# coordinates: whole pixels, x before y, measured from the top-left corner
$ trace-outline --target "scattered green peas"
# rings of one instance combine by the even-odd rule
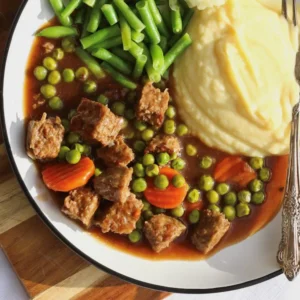
[[[57,60],[62,60],[64,57],[64,53],[63,49],[59,48],[56,48],[53,52],[53,58]]]
[[[214,180],[211,176],[207,175],[202,175],[200,178],[199,182],[199,186],[200,190],[207,191],[211,190],[213,188],[214,184]]]
[[[176,170],[180,170],[184,169],[186,164],[184,160],[180,158],[175,158],[177,159],[174,159],[171,163],[172,168]]]
[[[267,182],[269,181],[271,177],[271,173],[270,169],[266,168],[263,168],[259,170],[259,177],[263,182]]]
[[[153,164],[155,163],[155,159],[153,155],[148,153],[149,154],[145,154],[142,159],[142,162],[144,166],[154,165]]]
[[[138,230],[142,230],[143,228],[143,224],[144,222],[143,217],[139,217],[141,218],[137,221],[136,226],[136,227]]]
[[[51,71],[48,76],[48,80],[49,84],[55,85],[59,83],[61,80],[61,73],[60,75],[59,71],[55,70],[53,71]]]
[[[171,215],[175,217],[182,217],[184,214],[184,208],[181,206],[179,206],[171,210]]]
[[[143,212],[143,216],[146,221],[150,220],[153,216],[153,212],[149,210],[147,210]]]
[[[69,113],[68,114],[68,119],[71,120],[76,114],[76,110],[75,109],[71,109]]]
[[[259,157],[253,157],[249,160],[251,161],[249,162],[251,167],[256,170],[258,170],[262,168],[264,164],[264,162],[263,158]]]
[[[42,66],[37,66],[34,70],[34,76],[35,76],[37,80],[41,81],[45,79],[47,76],[48,72],[46,68]]]
[[[233,221],[235,219],[236,215],[236,211],[234,207],[229,205],[227,206],[226,206],[223,208],[223,212],[227,220],[228,219],[229,221]]]
[[[144,167],[141,163],[136,163],[133,168],[133,173],[134,171],[135,176],[139,177],[143,177],[145,176],[145,172]]]
[[[143,152],[146,146],[145,142],[138,140],[136,142],[135,140],[133,147],[135,151],[139,152]]]
[[[162,166],[168,164],[170,160],[170,157],[168,153],[166,152],[161,152],[163,153],[159,153],[156,158],[156,160],[158,164],[158,165]]]
[[[68,131],[70,127],[70,123],[69,120],[65,119],[62,119],[61,122],[64,127],[65,131]]]
[[[184,186],[186,182],[184,177],[180,174],[175,175],[172,179],[172,185],[177,188],[180,188]]]
[[[74,71],[72,69],[68,68],[64,69],[62,74],[64,82],[69,83],[74,81],[75,75]]]
[[[135,113],[133,109],[126,109],[124,113],[124,116],[129,120],[133,120],[135,117]]]
[[[213,190],[211,190],[206,193],[206,197],[209,203],[214,204],[218,203],[220,199],[220,198],[219,194],[215,191]]]
[[[243,190],[239,192],[238,193],[238,200],[242,203],[250,203],[251,199],[251,193],[247,190]]]
[[[66,158],[66,154],[70,151],[70,148],[66,146],[62,146],[60,149],[58,156],[58,158],[62,160]]]
[[[98,96],[97,101],[98,102],[104,105],[107,105],[109,103],[109,99],[104,95],[102,94]]]
[[[84,146],[78,143],[75,143],[74,145],[74,149],[75,149],[81,153],[81,154],[84,153]]]
[[[147,165],[146,170],[146,175],[149,177],[153,177],[159,175],[159,169],[158,165],[154,164],[150,164],[152,165]]]
[[[208,156],[205,156],[201,158],[200,162],[199,166],[200,164],[200,168],[204,169],[208,169],[212,166],[213,162],[214,161],[212,157]]]
[[[176,159],[177,157],[177,152],[176,154],[175,152],[170,155],[170,160],[172,161]]]
[[[139,242],[141,239],[141,233],[137,230],[133,230],[128,236],[128,237],[130,241],[130,242],[135,243]]]
[[[57,67],[57,62],[51,57],[45,57],[43,60],[43,65],[47,70],[52,71],[56,69]]]
[[[127,139],[133,139],[135,136],[135,132],[130,128],[129,130],[128,128],[124,134],[124,137]]]
[[[261,191],[253,193],[251,198],[251,202],[258,205],[263,203],[265,200],[265,194]]]
[[[55,87],[55,86],[48,84],[44,84],[46,85],[42,85],[40,89],[41,94],[47,99],[49,99],[55,96],[57,91]]]
[[[118,102],[114,102],[111,109],[112,109],[112,110],[116,115],[123,116],[124,114],[125,108],[125,104],[122,102],[116,101]]]
[[[167,109],[165,114],[167,117],[171,119],[175,117],[176,115],[176,111],[174,107],[175,106],[170,105]]]
[[[75,75],[76,79],[80,81],[84,81],[83,82],[87,80],[89,75],[89,72],[87,68],[85,67],[80,67],[76,70]]]
[[[99,177],[97,176],[101,175],[102,171],[98,168],[96,168],[94,174],[95,177]]]
[[[166,189],[169,185],[169,181],[167,177],[168,176],[166,176],[162,174],[158,175],[154,178],[154,184],[156,188],[157,186],[157,188],[162,190]]]
[[[224,183],[219,183],[218,185],[217,183],[216,189],[217,193],[222,196],[228,193],[230,188],[228,184]]]
[[[62,41],[61,45],[63,50],[68,53],[71,53],[75,51],[76,45],[75,39],[72,37],[65,37],[67,38],[63,38]]]
[[[81,153],[78,151],[74,149],[66,153],[66,159],[69,164],[76,164],[80,161],[81,157]]]
[[[236,207],[236,214],[239,218],[240,217],[246,216],[250,214],[250,208],[248,204],[246,203],[239,203]]]
[[[143,121],[136,120],[134,123],[135,128],[139,131],[144,131],[147,127],[146,123],[142,122]]]
[[[59,110],[63,108],[63,102],[59,97],[55,96],[56,97],[51,98],[48,103],[49,107],[54,110]]]
[[[166,120],[164,123],[163,127],[164,133],[168,134],[172,134],[175,133],[176,129],[176,125],[174,120]]]
[[[155,214],[159,214],[167,212],[166,211],[166,210],[162,208],[154,207],[153,211],[154,213]]]
[[[251,192],[257,192],[262,190],[263,188],[263,182],[261,180],[257,179],[253,179],[249,184],[249,188]]]
[[[151,210],[152,206],[151,205],[148,201],[144,200],[143,201],[143,206],[142,211],[144,211]]]
[[[133,180],[132,187],[132,188],[135,193],[140,193],[145,191],[147,187],[147,183],[144,178],[140,178]]]
[[[223,200],[225,205],[229,205],[234,206],[236,204],[237,200],[237,196],[235,192],[229,192],[224,196]]]
[[[186,149],[186,154],[189,156],[196,156],[197,154],[197,148],[193,145],[189,144],[187,145],[185,151]]]
[[[191,203],[195,203],[199,201],[200,197],[200,192],[199,190],[194,188],[195,189],[190,190],[188,193],[187,197],[187,201]]]
[[[143,140],[147,142],[148,141],[149,141],[153,138],[154,134],[154,131],[151,129],[145,129],[142,133],[141,137],[142,137]]]
[[[86,80],[88,81],[85,81],[83,85],[83,89],[85,93],[90,94],[95,93],[97,90],[97,83],[95,81],[91,80]]]
[[[179,124],[176,129],[176,134],[179,136],[183,136],[187,134],[188,134],[188,128],[187,126],[183,124]]]
[[[87,145],[83,145],[84,148],[83,153],[84,154],[87,156],[89,156],[91,153],[91,146]]]
[[[70,144],[74,144],[79,142],[80,140],[80,136],[79,134],[74,132],[70,132],[67,137],[67,142]]]
[[[200,211],[195,209],[196,210],[192,210],[189,215],[188,218],[190,224],[195,224],[199,222],[200,218]]]
[[[214,212],[220,212],[221,211],[220,207],[214,204],[210,204],[208,207],[208,209]]]

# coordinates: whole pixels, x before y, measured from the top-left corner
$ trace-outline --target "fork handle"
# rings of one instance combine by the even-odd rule
[[[282,237],[277,255],[277,259],[287,278],[291,281],[296,277],[299,272],[300,264],[300,255],[299,251],[300,235],[300,209],[299,205],[300,197],[300,187],[299,176],[300,174],[298,145],[299,143],[299,103],[297,103],[293,110],[291,129],[289,165],[284,195],[284,200],[282,214]]]

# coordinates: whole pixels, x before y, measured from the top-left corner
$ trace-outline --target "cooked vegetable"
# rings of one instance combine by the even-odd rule
[[[92,7],[95,5],[96,1],[97,0],[82,0],[83,2],[84,3],[89,6]]]
[[[61,99],[59,97],[55,96],[56,97],[51,98],[48,103],[49,107],[54,110],[59,110],[63,108],[63,103]]]
[[[122,102],[121,102],[118,101],[114,102],[111,108],[113,112],[117,115],[121,116],[124,115],[125,109],[125,104]]]
[[[146,56],[142,54],[136,59],[136,63],[133,72],[132,76],[135,80],[136,79],[140,78],[142,74],[146,64],[147,60],[147,56]]]
[[[129,52],[131,55],[137,59],[141,54],[142,56],[143,51],[143,47],[142,49],[139,45],[132,41],[131,44],[131,48],[130,46]]]
[[[48,84],[44,84],[46,85],[42,85],[40,89],[41,94],[47,99],[49,99],[55,96],[57,92],[56,88],[55,87],[55,86]]]
[[[259,176],[260,180],[264,181],[262,182],[267,182],[269,181],[271,177],[271,173],[270,169],[266,168],[263,168],[259,170]]]
[[[97,83],[93,80],[86,80],[88,81],[84,82],[83,87],[84,92],[88,94],[95,93],[97,90]]]
[[[214,181],[214,180],[211,176],[207,175],[202,175],[200,178],[199,182],[199,186],[200,190],[207,191],[213,190],[212,189],[213,187],[215,182]]]
[[[155,159],[153,155],[151,154],[145,154],[142,159],[143,165],[146,166],[153,165],[155,163]]]
[[[161,152],[163,153],[159,153],[156,157],[156,160],[158,164],[158,165],[163,166],[169,163],[170,159],[170,157],[168,153],[166,152]]]
[[[175,217],[179,217],[178,218],[183,216],[184,214],[184,208],[182,206],[178,206],[178,207],[172,209],[171,211],[171,215]]]
[[[62,25],[65,26],[71,26],[72,24],[72,19],[69,17],[62,17],[61,13],[63,12],[64,8],[63,1],[61,0],[49,0],[50,3],[55,14],[59,20]]]
[[[142,32],[138,32],[134,30],[131,33],[131,37],[134,42],[139,43],[143,41],[145,37],[145,36]]]
[[[43,65],[47,70],[52,71],[56,69],[57,67],[57,62],[51,57],[45,57],[43,60]]]
[[[169,134],[174,134],[176,130],[176,124],[174,120],[166,120],[163,125],[163,127],[164,133]]]
[[[76,24],[82,24],[84,23],[85,11],[85,7],[83,7],[79,9],[76,12],[74,22]]]
[[[129,62],[135,63],[135,59],[129,52],[125,51],[122,49],[118,47],[113,47],[115,48],[111,49],[111,52],[123,59]]]
[[[238,217],[242,217],[246,216],[250,214],[250,208],[248,204],[244,203],[239,203],[236,207],[236,214]]]
[[[201,158],[200,162],[199,166],[200,164],[200,168],[204,169],[208,169],[212,166],[213,162],[213,158],[209,156],[205,156]]]
[[[139,140],[137,141],[135,141],[133,147],[135,151],[140,152],[144,151],[144,150],[146,146],[144,142]]]
[[[171,10],[171,19],[172,29],[173,33],[178,34],[182,32],[182,26],[183,28],[182,21],[182,20],[180,12],[180,8],[179,7],[175,10]]]
[[[153,212],[149,210],[147,210],[143,212],[143,216],[146,221],[150,220],[153,216]]]
[[[211,190],[206,193],[206,197],[209,203],[214,204],[218,203],[220,199],[220,197],[218,193],[214,190]]]
[[[171,164],[172,168],[176,170],[180,170],[184,169],[186,164],[184,160],[180,158],[177,158],[173,160]]]
[[[197,149],[194,145],[190,144],[188,144],[185,149],[186,150],[186,154],[189,156],[196,156],[197,154]]]
[[[47,76],[48,72],[46,68],[42,66],[37,66],[34,70],[34,76],[35,76],[37,80],[41,81],[45,79]]]
[[[48,76],[48,80],[49,84],[55,85],[58,84],[61,80],[61,74],[56,70],[52,71],[51,71]]]
[[[64,57],[64,52],[62,48],[57,48],[53,51],[53,55],[52,53],[54,59],[58,60],[62,60]]]
[[[264,162],[263,158],[259,157],[254,157],[252,158],[251,158],[249,163],[251,167],[255,170],[258,170],[262,168],[264,164]]]
[[[200,211],[195,209],[196,210],[192,210],[189,215],[188,218],[190,224],[195,224],[199,222],[200,218]]]
[[[82,2],[82,0],[70,0],[66,7],[65,8],[61,13],[61,16],[64,18],[69,17]]]
[[[101,9],[106,19],[111,26],[117,23],[118,21],[118,17],[116,12],[112,4],[106,4],[102,6]]]
[[[70,150],[70,148],[66,146],[62,146],[60,149],[58,156],[58,157],[60,160],[64,160],[66,157],[67,152],[71,151]]]
[[[228,219],[229,221],[233,221],[235,219],[236,215],[236,211],[234,207],[229,205],[230,206],[226,206],[223,208],[223,212],[227,220]]]
[[[188,128],[187,126],[183,124],[179,124],[176,129],[176,134],[179,136],[183,136],[187,134],[188,134]]]
[[[70,132],[67,136],[67,138],[66,139],[69,144],[74,144],[79,142],[80,140],[80,136],[79,134],[74,132]]]
[[[133,192],[137,193],[144,192],[147,188],[147,183],[144,178],[139,178],[134,180],[133,179],[132,188]]]
[[[36,36],[40,37],[44,37],[48,38],[57,39],[70,36],[77,36],[78,34],[78,33],[77,29],[73,27],[57,26],[52,26],[44,29],[43,29],[36,34]]]
[[[257,192],[256,192],[252,194],[251,199],[251,203],[258,204],[256,205],[262,204],[265,200],[265,194],[261,191]]]
[[[94,174],[95,177],[97,177],[103,172],[98,168],[96,168]]]
[[[257,179],[253,179],[249,184],[249,188],[251,192],[258,192],[262,190],[263,188],[263,182],[261,180]]]
[[[169,186],[169,181],[167,176],[162,174],[158,175],[154,178],[154,183],[155,187],[159,189],[164,190]]]
[[[136,243],[140,241],[142,236],[141,237],[141,233],[137,230],[133,230],[128,236],[128,237],[130,241],[130,242],[135,243]]]
[[[153,177],[159,175],[159,169],[158,165],[154,164],[150,164],[152,165],[147,165],[146,170],[146,175],[149,177]]]
[[[251,193],[247,190],[243,190],[239,192],[238,193],[238,200],[243,203],[250,203],[251,199]]]
[[[174,187],[179,188],[180,188],[186,185],[186,182],[184,177],[180,174],[176,175],[172,178],[172,183]]]
[[[166,116],[171,119],[175,117],[176,115],[176,111],[174,107],[175,106],[169,105],[165,113]]]
[[[122,45],[122,37],[120,36],[115,36],[117,37],[113,37],[102,42],[100,42],[88,48],[87,47],[87,51],[92,52],[96,51],[101,48],[108,49],[121,45]]]
[[[78,150],[74,149],[66,153],[66,159],[69,164],[76,164],[80,161],[81,157],[81,153]]]
[[[237,196],[235,192],[228,192],[224,197],[223,199],[224,203],[224,204],[234,206],[236,204],[237,200]]]
[[[75,143],[74,148],[75,149],[81,153],[81,154],[84,153],[84,146],[78,143]]]
[[[221,211],[220,207],[215,204],[210,204],[208,207],[209,210],[216,212],[220,212]]]
[[[220,195],[222,196],[228,193],[228,192],[230,188],[228,184],[224,183],[219,183],[221,184],[217,184],[216,188],[216,192]]]
[[[76,45],[76,42],[74,38],[72,37],[67,37],[63,39],[62,40],[61,45],[63,50],[68,53],[76,52],[75,51]]]
[[[151,140],[152,139],[154,135],[154,131],[151,129],[146,129],[141,133],[143,134],[141,136],[143,140],[147,142]]]
[[[64,82],[69,83],[74,81],[75,75],[74,71],[72,69],[68,68],[64,69],[62,74]]]
[[[136,163],[133,167],[133,172],[135,176],[140,177],[144,177],[145,175],[145,171],[144,166],[140,163]]]
[[[107,105],[109,101],[109,99],[104,95],[102,94],[98,96],[97,101],[98,102],[104,105]]]
[[[88,69],[85,67],[81,67],[77,69],[75,73],[75,75],[76,79],[84,82],[85,81],[88,79],[89,73]]]
[[[195,203],[199,201],[200,197],[200,192],[199,190],[194,188],[195,189],[190,190],[188,193],[187,198],[188,202],[193,203]]]

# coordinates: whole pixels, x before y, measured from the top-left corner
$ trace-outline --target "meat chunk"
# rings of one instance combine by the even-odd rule
[[[211,251],[219,242],[228,230],[230,226],[230,222],[225,218],[224,214],[217,212],[213,212],[210,210],[204,210],[201,215],[200,220],[191,237],[192,243],[195,245],[197,249],[205,254]]]
[[[129,164],[134,158],[134,154],[131,148],[125,143],[123,138],[122,136],[118,136],[114,141],[113,143],[107,146],[97,150],[97,156],[102,159],[103,159],[106,165],[110,166],[114,165],[125,166]]]
[[[128,197],[130,193],[129,188],[129,184],[131,180],[133,171],[132,168],[122,167],[117,167],[109,168],[102,173],[94,179],[94,186],[95,190],[99,195],[108,200],[115,202],[125,202]]]
[[[115,139],[122,127],[123,119],[118,117],[110,111],[110,109],[100,103],[83,98],[79,106],[78,106],[76,115],[72,118],[71,123],[71,129],[77,132],[81,135],[84,140],[91,142],[100,142],[105,146],[113,142],[114,138]]]
[[[162,125],[164,119],[164,115],[167,109],[169,100],[169,94],[167,90],[161,93],[160,89],[155,88],[151,82],[147,82],[143,88],[141,98],[139,101],[137,109],[137,119],[147,122],[152,125],[158,127]]]
[[[62,208],[62,212],[69,216],[71,218],[80,220],[87,228],[91,225],[93,217],[99,205],[99,198],[97,194],[89,188],[82,187],[84,188],[79,188],[69,192],[69,195],[65,198],[63,207]]]
[[[50,42],[47,42],[42,45],[42,46],[44,50],[45,55],[46,54],[49,54],[50,53],[54,50],[55,46],[54,44]]]
[[[57,158],[63,138],[64,134],[64,128],[59,117],[53,118],[52,117],[47,119],[47,114],[44,112],[40,121],[31,120],[28,125],[26,147],[27,145],[27,153],[31,158],[41,160],[47,160]]]
[[[149,221],[145,221],[144,229],[145,235],[151,245],[152,249],[157,253],[169,247],[172,242],[178,237],[186,230],[186,226],[182,223],[176,219],[165,215],[165,214],[154,215]]]
[[[162,135],[158,135],[152,139],[148,145],[145,150],[145,153],[155,153],[166,152],[171,155],[175,153],[176,154],[178,155],[180,153],[181,149],[179,140],[176,137],[168,135],[160,134]]]
[[[136,223],[140,217],[143,205],[142,201],[136,199],[135,194],[130,194],[126,201],[123,203],[119,202],[115,203],[108,209],[107,213],[99,217],[99,220],[95,220],[95,225],[101,227],[103,233],[109,232],[109,231],[120,234],[130,234],[136,227]]]

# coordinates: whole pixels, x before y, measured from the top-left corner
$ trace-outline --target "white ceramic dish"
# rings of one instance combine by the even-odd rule
[[[24,0],[15,20],[7,46],[4,58],[2,77],[0,84],[3,94],[1,111],[3,133],[11,163],[18,179],[29,200],[40,216],[56,235],[77,253],[99,268],[123,279],[146,287],[180,293],[204,293],[231,290],[251,285],[271,278],[281,273],[276,261],[276,253],[280,237],[281,218],[279,213],[275,219],[266,227],[255,235],[240,243],[225,249],[205,261],[152,261],[139,258],[108,247],[94,238],[61,213],[51,199],[50,194],[44,185],[37,170],[32,162],[27,156],[24,148],[25,132],[24,128],[23,97],[25,70],[30,49],[32,45],[34,32],[44,23],[52,17],[52,12],[46,0]]]

